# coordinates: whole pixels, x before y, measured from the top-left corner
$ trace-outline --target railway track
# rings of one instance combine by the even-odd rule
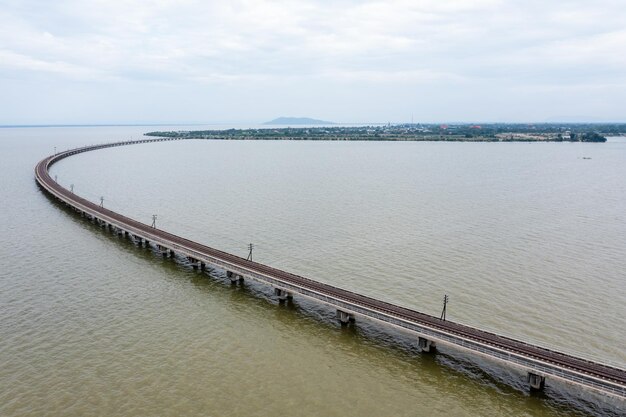
[[[49,174],[49,167],[60,160],[79,153],[111,147],[182,139],[157,138],[90,146],[66,151],[48,157],[39,162],[35,168],[36,181],[48,193],[79,211],[102,220],[114,226],[157,244],[169,247],[173,246],[186,255],[228,269],[233,269],[244,275],[278,286],[282,286],[333,306],[342,306],[353,314],[365,316],[413,331],[424,337],[442,343],[452,345],[510,363],[540,377],[551,376],[621,397],[626,399],[626,370],[559,352],[479,329],[439,318],[284,271],[222,251],[150,226],[100,206],[74,194],[69,190],[59,185]]]

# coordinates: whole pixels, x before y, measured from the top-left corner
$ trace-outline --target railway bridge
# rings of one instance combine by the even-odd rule
[[[134,239],[139,243],[153,246],[165,256],[179,255],[187,258],[194,267],[203,269],[208,265],[224,270],[233,283],[249,279],[264,283],[274,288],[274,293],[280,301],[296,296],[308,298],[336,309],[338,320],[345,323],[364,318],[408,332],[414,335],[422,352],[432,352],[437,344],[446,345],[498,361],[526,372],[530,390],[543,390],[546,379],[552,378],[561,380],[623,399],[626,399],[626,370],[549,349],[511,338],[426,314],[287,272],[213,248],[140,222],[84,199],[58,184],[49,174],[49,167],[62,159],[81,153],[111,147],[175,140],[187,140],[178,138],[156,138],[94,145],[68,150],[44,158],[35,166],[35,179],[45,192],[74,209],[83,216],[111,230]]]

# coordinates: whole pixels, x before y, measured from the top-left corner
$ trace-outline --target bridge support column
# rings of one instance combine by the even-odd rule
[[[531,391],[540,391],[544,389],[545,383],[545,376],[538,375],[533,373],[529,372],[527,378],[527,380],[530,386]]]
[[[243,283],[244,279],[243,276],[236,274],[231,271],[227,271],[227,276],[230,280],[232,284],[236,284],[238,282]]]
[[[345,325],[351,322],[355,322],[355,318],[353,314],[339,310],[337,310],[336,315],[338,320],[340,321],[342,325]]]
[[[436,346],[434,341],[429,340],[425,338],[419,337],[418,340],[419,347],[421,352],[427,353],[434,352]]]
[[[168,248],[165,247],[158,244],[157,243],[157,248],[160,252],[164,258],[167,257],[168,253]]]
[[[207,270],[206,269],[206,264],[204,262],[200,262],[200,269],[203,271]]]
[[[170,249],[169,252],[169,256],[173,258],[175,256],[175,252],[174,251]]]
[[[274,293],[278,298],[280,302],[282,302],[288,299],[292,299],[294,297],[291,293],[284,289],[278,288],[274,288]]]
[[[188,256],[187,259],[191,264],[194,270],[197,270],[199,266],[199,262],[197,259]]]

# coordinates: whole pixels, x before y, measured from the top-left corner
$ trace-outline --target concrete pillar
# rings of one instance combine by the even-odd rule
[[[238,282],[242,283],[244,280],[243,276],[236,274],[231,271],[227,271],[227,276],[230,280],[232,284],[236,284]]]
[[[353,314],[339,310],[338,309],[336,315],[338,320],[340,321],[342,325],[348,324],[350,322],[355,322],[355,319]]]
[[[274,288],[274,293],[278,298],[280,302],[284,301],[288,299],[292,299],[293,295],[291,293],[284,289],[278,288]]]
[[[157,244],[157,248],[160,252],[164,258],[167,257],[168,253],[168,248],[165,247],[160,245],[161,244]]]
[[[175,252],[174,251],[170,249],[169,252],[170,257],[174,257],[175,256]]]
[[[545,377],[540,375],[539,375],[529,372],[527,378],[527,380],[530,386],[531,391],[540,391],[544,389],[545,383]]]
[[[206,264],[204,262],[200,262],[200,269],[203,271],[205,271],[206,267]]]
[[[422,352],[427,353],[434,352],[436,346],[434,341],[429,340],[425,338],[419,337],[418,340],[419,347],[421,351]]]

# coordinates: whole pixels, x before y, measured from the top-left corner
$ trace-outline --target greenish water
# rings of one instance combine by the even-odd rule
[[[245,256],[247,243],[255,242],[255,260],[362,293],[437,315],[444,292],[449,295],[448,318],[625,367],[626,265],[626,140],[614,139],[605,144],[253,142],[188,141],[134,146],[92,152],[67,159],[52,169],[59,182],[94,202],[104,196],[104,205],[147,223],[156,212],[160,228]],[[42,195],[32,178],[35,162],[58,149],[139,136],[154,127],[0,128],[2,215],[0,219],[0,416],[43,415],[213,415],[217,416],[316,415],[327,416],[621,415],[624,403],[549,380],[544,394],[528,394],[523,374],[443,347],[437,355],[420,355],[412,338],[363,321],[352,328],[340,328],[330,310],[297,298],[290,305],[279,305],[266,287],[251,283],[232,288],[221,271],[195,272],[181,261],[166,260],[83,221]]]

